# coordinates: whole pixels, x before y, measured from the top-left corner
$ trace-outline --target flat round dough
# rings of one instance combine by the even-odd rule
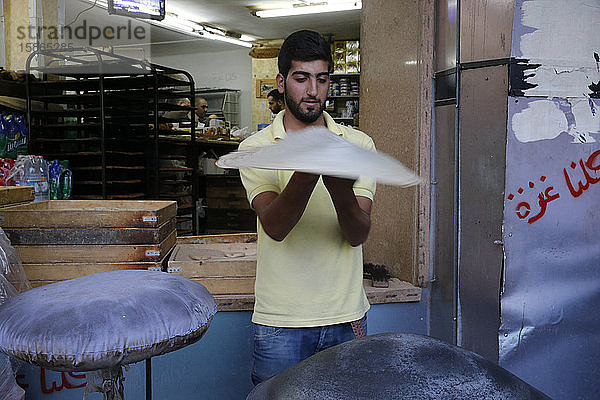
[[[339,177],[356,179],[362,176],[373,178],[379,183],[405,187],[412,186],[420,183],[420,178],[398,161],[386,154],[369,150],[356,145],[330,131],[324,127],[311,127],[303,130],[291,132],[285,138],[267,146],[247,148],[229,153],[217,159],[216,165],[222,168],[254,168],[278,170],[291,170]]]

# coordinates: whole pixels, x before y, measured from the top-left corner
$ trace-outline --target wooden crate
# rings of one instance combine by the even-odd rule
[[[176,220],[172,218],[156,228],[140,228],[118,227],[108,228],[104,227],[96,228],[84,228],[80,227],[68,228],[64,227],[50,228],[4,228],[3,230],[13,245],[89,245],[112,244],[154,244],[161,243],[176,230]]]
[[[24,271],[32,287],[36,287],[52,283],[75,278],[95,273],[116,270],[151,270],[162,271],[162,261],[157,262],[119,263],[57,263],[23,264]]]
[[[66,228],[83,227],[88,228],[111,227],[136,227],[157,228],[176,216],[177,208],[176,202],[172,201],[100,200],[50,200],[0,209],[0,227],[5,228],[32,227],[39,228]]]
[[[19,204],[26,204],[34,200],[34,187],[30,186],[0,186],[0,207],[4,207]]]
[[[232,235],[193,237],[179,240],[168,261],[168,272],[179,274],[203,284],[212,294],[227,294],[254,293],[254,284],[256,272],[256,236],[251,234],[244,234],[240,235]]]
[[[106,245],[102,244],[98,245],[14,245],[17,253],[23,263],[33,264],[56,263],[95,263],[156,262],[160,261],[176,244],[176,234],[174,230],[168,237],[158,244],[110,244]]]
[[[230,234],[201,235],[197,236],[182,236],[177,238],[177,244],[199,244],[222,243],[252,243],[257,242],[257,233],[234,233]]]
[[[216,278],[202,277],[192,278],[192,279],[206,287],[209,292],[214,295],[246,294],[253,294],[254,292],[255,277],[220,277]]]

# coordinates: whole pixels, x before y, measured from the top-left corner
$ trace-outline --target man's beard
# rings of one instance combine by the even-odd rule
[[[319,107],[310,111],[302,111],[301,106],[302,99],[298,102],[294,101],[288,94],[287,90],[287,86],[288,85],[284,84],[284,93],[286,104],[286,112],[291,112],[294,117],[300,121],[304,123],[309,124],[315,122],[322,114],[325,108],[324,102],[319,102]]]

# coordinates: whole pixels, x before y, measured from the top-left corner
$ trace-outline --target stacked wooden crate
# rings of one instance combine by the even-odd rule
[[[168,261],[168,272],[179,274],[203,284],[213,295],[253,294],[256,271],[256,253],[257,249],[256,234],[225,234],[178,238],[178,242]]]
[[[246,196],[246,192],[242,184],[239,176],[217,175],[207,175],[206,179],[207,231],[209,234],[243,232],[256,232],[256,214],[251,208]]]
[[[6,207],[16,205],[25,204],[33,201],[35,195],[34,191],[34,187],[30,186],[0,186],[0,207]]]
[[[164,261],[176,243],[176,201],[54,200],[21,205],[0,209],[0,225],[10,240],[21,260],[26,274],[33,287],[103,271],[126,269],[148,269],[161,270]]]

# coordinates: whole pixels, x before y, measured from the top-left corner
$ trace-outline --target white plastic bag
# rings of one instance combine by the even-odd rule
[[[0,227],[0,274],[9,282],[13,285],[17,292],[23,292],[30,289],[31,285],[27,279],[23,268],[22,263],[15,250],[12,246],[9,239]],[[0,305],[7,299],[4,297],[0,297]]]
[[[244,139],[251,135],[254,132],[251,132],[249,127],[244,127],[240,129],[237,128],[237,127],[233,127],[231,131],[230,136],[236,138]]]
[[[23,291],[30,288],[30,284],[26,277],[22,264],[15,250],[11,245],[9,240],[0,227],[0,310],[3,303],[10,298],[16,296],[19,291]],[[0,400],[23,400],[25,396],[25,391],[17,385],[15,377],[15,370],[12,364],[10,356],[0,352]]]
[[[3,353],[0,353],[0,400],[23,400],[25,396],[25,391],[17,385],[15,377],[15,370],[11,362],[11,358],[7,355]],[[18,293],[12,284],[0,273],[0,310],[2,304],[9,298],[17,295]]]

